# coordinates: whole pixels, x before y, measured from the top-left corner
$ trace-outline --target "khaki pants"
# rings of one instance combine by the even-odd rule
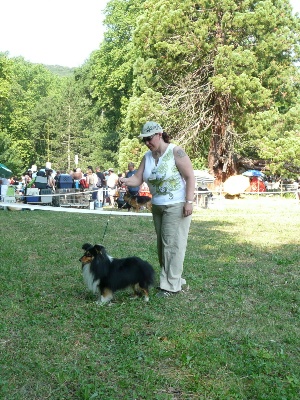
[[[184,202],[175,204],[162,206],[152,205],[152,211],[155,229],[157,236],[157,246],[159,262],[161,267],[160,280],[160,288],[166,290],[173,292],[181,291],[181,285],[185,283],[185,281],[182,277],[183,265],[187,243],[188,234],[192,216],[187,217],[183,217],[183,208]]]

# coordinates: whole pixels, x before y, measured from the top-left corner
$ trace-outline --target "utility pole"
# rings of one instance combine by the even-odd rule
[[[50,156],[49,158],[50,152],[50,140],[49,129],[49,125],[47,122],[47,161],[50,162]]]
[[[71,112],[71,107],[69,103],[68,110],[68,134],[67,149],[68,167],[68,171],[70,171],[71,167],[70,147],[71,135],[71,124],[70,120]]]

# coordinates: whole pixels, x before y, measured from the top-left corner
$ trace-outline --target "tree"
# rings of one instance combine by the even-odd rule
[[[12,61],[8,59],[6,54],[4,53],[0,53],[0,98],[1,104],[3,107],[3,100],[7,100],[11,86],[12,80]],[[4,110],[3,109],[1,106],[1,110]]]
[[[136,59],[133,95],[130,100],[127,113],[127,130],[137,130],[146,119],[158,118],[166,129],[192,152],[207,153],[209,170],[215,174],[220,182],[237,171],[236,160],[237,152],[244,156],[250,149],[253,156],[265,155],[258,142],[268,133],[269,125],[263,132],[257,124],[261,124],[260,114],[264,116],[267,110],[278,112],[282,117],[296,104],[299,92],[299,74],[294,63],[299,57],[299,37],[300,29],[299,18],[292,16],[291,8],[287,0],[267,0],[259,2],[232,0],[207,1],[200,0],[196,3],[190,0],[185,1],[149,0],[145,6],[145,13],[139,18],[134,37]],[[282,131],[277,130],[277,135],[282,137]]]
[[[101,156],[108,162],[116,165],[120,140],[127,137],[128,133],[124,129],[124,120],[127,108],[128,100],[132,93],[133,65],[135,58],[132,39],[137,17],[141,14],[143,1],[139,0],[113,0],[107,3],[106,12],[106,17],[104,22],[107,27],[104,37],[99,49],[94,52],[85,67],[79,71],[78,78],[84,80],[84,84],[87,89],[86,94],[91,100],[100,118],[100,123],[98,127],[100,131],[100,138]]]
[[[300,124],[299,120],[300,108],[300,104],[293,107],[284,114],[279,113],[277,110],[271,110],[257,115],[257,119],[249,128],[257,139],[253,142],[255,147],[259,147],[261,156],[265,159],[269,161],[269,166],[271,173],[282,175],[288,178],[299,176],[300,172]]]
[[[136,138],[131,139],[125,138],[120,143],[120,148],[118,162],[121,171],[123,172],[127,171],[128,165],[129,162],[133,162],[137,167],[140,163],[143,157],[145,150],[145,146],[142,146],[138,139]]]
[[[10,82],[9,89],[2,104],[1,135],[3,139],[2,146],[2,158],[16,174],[21,174],[27,168],[33,164],[36,159],[34,142],[29,127],[31,119],[31,114],[39,100],[48,95],[55,83],[55,77],[41,65],[34,65],[24,61],[22,58],[14,58],[9,60],[10,68]]]

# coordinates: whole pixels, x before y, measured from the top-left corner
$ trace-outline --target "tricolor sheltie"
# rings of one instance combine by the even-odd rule
[[[154,281],[154,268],[147,262],[138,257],[119,258],[119,259],[109,256],[103,246],[98,244],[94,245],[87,243],[81,247],[86,252],[79,260],[82,264],[82,272],[84,281],[89,289],[95,294],[99,294],[98,303],[105,303],[113,299],[113,293],[118,290],[132,286],[135,295],[138,296],[144,294],[145,301],[149,301],[149,287],[153,285]]]

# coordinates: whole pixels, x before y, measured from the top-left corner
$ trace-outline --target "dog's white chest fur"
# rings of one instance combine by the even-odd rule
[[[83,278],[84,281],[89,290],[90,290],[95,294],[99,293],[99,291],[98,287],[100,280],[94,280],[94,275],[91,273],[89,264],[85,264],[87,265],[84,265],[82,270]]]

